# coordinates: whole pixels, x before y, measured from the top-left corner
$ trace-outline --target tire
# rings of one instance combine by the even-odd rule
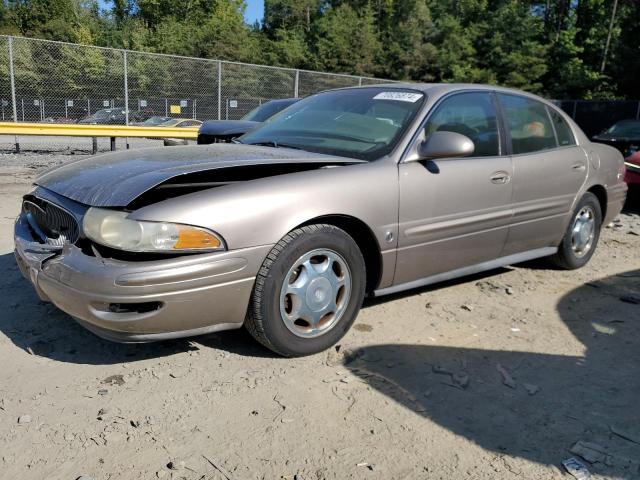
[[[164,142],[164,146],[173,146],[188,145],[188,141],[185,139],[175,139],[167,138],[169,139],[164,139],[163,144]]]
[[[366,280],[365,263],[361,252],[353,238],[340,228],[325,224],[314,224],[293,230],[275,245],[266,258],[257,275],[245,323],[245,327],[256,340],[279,355],[290,357],[305,356],[320,352],[332,346],[344,336],[353,324],[364,299]],[[312,318],[322,315],[324,311],[333,309],[333,313],[327,313],[321,318]]]
[[[553,265],[561,269],[570,270],[581,268],[590,260],[596,248],[600,235],[602,220],[602,216],[601,207],[598,199],[594,194],[587,192],[582,197],[575,208],[562,240],[559,246],[557,253],[548,258]],[[578,217],[583,216],[587,211],[592,217],[593,222],[591,239],[588,248],[581,249],[576,247],[582,245],[586,236],[576,241],[574,238],[574,230],[579,222]]]

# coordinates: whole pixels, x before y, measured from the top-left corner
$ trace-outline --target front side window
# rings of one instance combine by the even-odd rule
[[[272,117],[259,127],[239,138],[240,143],[298,148],[309,151],[343,156],[367,160],[374,160],[388,154],[393,150],[419,110],[425,99],[425,94],[415,90],[374,87],[329,91],[308,97],[294,104],[282,113]]]
[[[553,128],[550,121],[545,105],[540,102],[524,97],[506,94],[498,94],[501,103],[504,111],[507,125],[511,138],[513,154],[526,154],[556,148],[557,146]]]
[[[553,108],[547,107],[553,123],[555,130],[559,146],[569,146],[577,144],[571,130],[569,126],[562,116],[555,110]]]
[[[454,95],[444,100],[430,117],[425,127],[425,140],[434,132],[441,131],[455,132],[466,136],[473,141],[475,148],[472,157],[496,156],[500,155],[500,145],[496,110],[489,93],[481,92],[468,92]]]

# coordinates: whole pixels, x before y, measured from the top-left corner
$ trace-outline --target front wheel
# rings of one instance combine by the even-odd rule
[[[598,199],[594,194],[587,192],[580,200],[575,209],[571,220],[556,254],[550,257],[551,262],[556,266],[560,268],[570,270],[579,268],[583,266],[589,261],[595,250],[600,234],[602,219],[601,207]]]
[[[332,225],[316,224],[299,228],[286,235],[270,252],[257,275],[245,325],[254,338],[271,350],[283,356],[304,356],[325,350],[342,338],[353,324],[363,302],[366,280],[365,261],[355,241],[343,230]]]

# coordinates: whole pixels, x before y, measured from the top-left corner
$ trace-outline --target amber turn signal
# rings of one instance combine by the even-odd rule
[[[175,250],[206,250],[217,249],[221,247],[221,241],[216,236],[209,232],[201,229],[185,226],[178,226],[178,238],[173,248]]]

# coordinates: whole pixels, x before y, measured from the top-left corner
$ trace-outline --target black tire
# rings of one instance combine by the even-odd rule
[[[314,224],[293,230],[278,242],[269,253],[257,275],[245,323],[245,327],[254,338],[266,347],[283,356],[290,357],[305,356],[323,351],[335,344],[346,334],[355,320],[364,299],[366,280],[365,262],[356,242],[343,230],[335,226],[326,224]],[[351,293],[343,313],[326,333],[312,338],[303,338],[292,333],[283,320],[280,309],[280,295],[285,277],[296,261],[306,254],[317,249],[329,249],[339,254],[348,266],[351,277]]]
[[[595,251],[600,235],[602,220],[602,213],[600,203],[598,199],[593,193],[586,192],[576,206],[559,247],[558,252],[549,258],[550,262],[556,267],[567,270],[571,270],[580,268],[586,264],[590,259]],[[572,247],[572,231],[576,217],[585,207],[592,209],[594,216],[594,235],[590,249],[582,256],[578,256]]]
[[[188,145],[188,141],[185,139],[174,139],[168,138],[170,139],[164,139],[163,144],[164,142],[164,146],[173,146]]]

